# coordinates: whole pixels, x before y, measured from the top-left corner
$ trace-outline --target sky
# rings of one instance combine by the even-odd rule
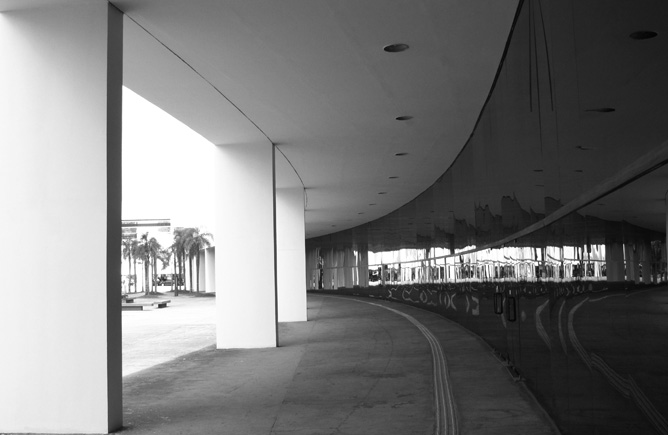
[[[127,88],[123,88],[123,191],[122,218],[126,220],[137,219],[171,219],[172,227],[179,226],[199,227],[210,231],[213,223],[213,170],[212,161],[213,145],[182,123]]]

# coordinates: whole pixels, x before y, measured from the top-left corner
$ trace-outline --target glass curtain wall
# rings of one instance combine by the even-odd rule
[[[621,1],[527,0],[522,2],[498,77],[470,140],[437,182],[412,202],[376,221],[338,233],[307,240],[307,270],[309,289],[381,297],[430,309],[452,319],[482,337],[508,366],[510,374],[528,385],[564,433],[585,434],[668,433],[668,296],[666,264],[666,194],[668,187],[668,125],[665,121],[668,105],[668,4],[660,1],[634,2]]]

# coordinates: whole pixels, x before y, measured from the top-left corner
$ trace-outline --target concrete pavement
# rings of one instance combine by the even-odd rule
[[[309,295],[309,322],[279,324],[280,347],[271,349],[237,350],[215,350],[213,345],[197,351],[184,354],[124,377],[125,432],[137,434],[428,434],[437,433],[486,434],[556,434],[549,420],[522,387],[512,381],[506,371],[480,340],[439,315],[399,304],[373,300]],[[192,313],[199,319],[205,318],[205,302]],[[164,335],[166,342],[185,329],[181,326]],[[190,324],[185,306],[179,315],[182,325]],[[152,349],[160,346],[157,333],[149,344]],[[151,312],[124,312],[124,323],[128,314],[144,315]],[[440,348],[443,360],[436,358]],[[140,355],[140,346],[132,350]]]

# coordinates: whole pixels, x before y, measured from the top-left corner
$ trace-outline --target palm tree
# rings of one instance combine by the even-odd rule
[[[155,272],[157,268],[157,258],[161,248],[160,244],[154,237],[148,238],[148,232],[142,235],[138,245],[138,255],[142,260],[144,264],[144,290],[147,296],[151,291],[151,286],[156,282]],[[153,267],[154,275],[154,282],[153,284],[149,281],[151,265]]]
[[[185,232],[185,228],[174,228],[174,241],[170,248],[174,257],[175,279],[175,291],[174,295],[178,297],[179,285],[183,271],[184,242],[186,234]],[[184,282],[184,288],[185,286],[185,279]]]
[[[162,248],[158,241],[152,236],[147,242],[147,246],[149,258],[151,262],[153,273],[152,287],[154,288],[154,292],[157,293],[157,261],[160,255]]]
[[[199,278],[200,266],[200,256],[199,254],[200,250],[205,249],[211,246],[211,240],[214,236],[209,233],[200,233],[198,228],[193,228],[189,238],[186,241],[186,248],[189,254],[190,263],[192,264],[192,258],[195,257],[196,263],[196,279],[197,291],[199,294],[200,288]],[[191,268],[191,289],[192,287],[192,266]]]
[[[148,281],[149,277],[149,273],[150,257],[148,245],[148,234],[146,233],[141,236],[141,237],[137,244],[135,255],[135,257],[141,259],[143,263],[144,267],[144,275],[143,290],[148,296],[149,292]]]
[[[184,228],[182,234],[181,242],[183,247],[184,264],[186,256],[188,260],[188,266],[189,290],[192,291],[193,287],[192,281],[193,281],[192,267],[192,263],[193,253],[191,250],[192,242],[194,236],[199,230],[195,228]]]
[[[122,239],[122,258],[128,260],[128,288],[127,292],[129,293],[131,286],[130,287],[131,279],[131,272],[132,260],[133,256],[132,254],[133,248],[133,244],[134,240],[128,239]]]
[[[161,248],[157,254],[157,259],[161,261],[162,270],[169,266],[169,263],[171,259],[172,251],[168,248],[165,249]],[[154,268],[154,270],[158,270],[156,269]],[[157,287],[156,290],[157,292]]]
[[[136,281],[137,272],[136,267],[137,263],[137,259],[140,255],[140,247],[139,249],[140,244],[139,240],[133,239],[131,242],[131,250],[130,248],[131,256],[133,261],[134,275],[130,278],[130,282],[134,281],[134,292],[137,292],[137,279]]]

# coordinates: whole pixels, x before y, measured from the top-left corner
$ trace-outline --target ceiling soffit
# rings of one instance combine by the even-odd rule
[[[306,217],[308,238],[355,226],[386,214],[419,195],[446,170],[468,139],[495,77],[518,2],[392,1],[231,1],[121,0],[112,2],[126,13],[126,85],[186,124],[215,144],[272,141],[292,165],[307,188],[308,202]],[[382,47],[399,41],[411,47],[403,53],[386,53]],[[394,120],[403,114],[414,117],[406,121]],[[402,151],[408,153],[404,158],[394,156]]]

